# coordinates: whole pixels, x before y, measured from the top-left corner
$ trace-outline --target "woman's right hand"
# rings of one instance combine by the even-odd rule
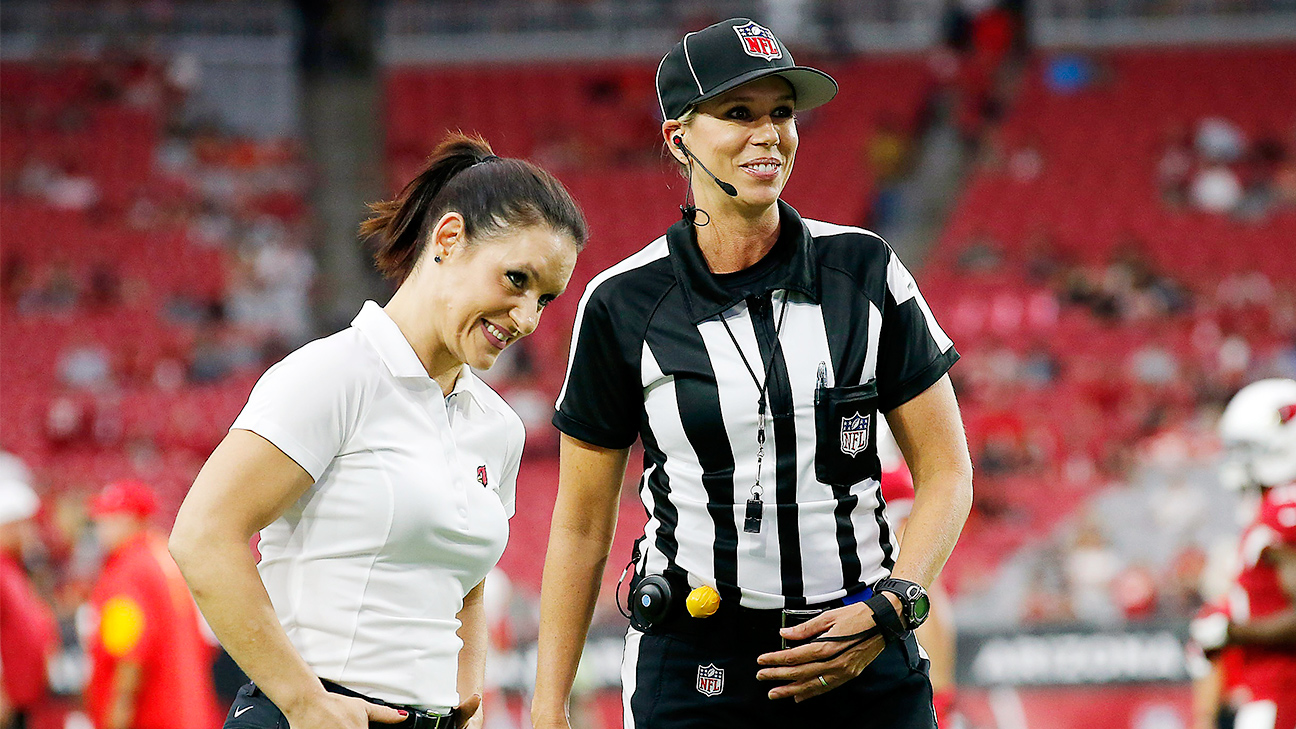
[[[407,719],[408,713],[393,708],[371,703],[357,698],[328,693],[313,700],[292,711],[284,711],[291,729],[367,729],[370,721],[386,724],[397,724]]]

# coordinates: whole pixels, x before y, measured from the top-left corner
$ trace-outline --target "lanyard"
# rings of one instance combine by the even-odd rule
[[[746,357],[726,319],[721,315],[721,322],[733,343],[738,354],[759,392],[756,470],[756,474],[746,506],[744,522],[744,533],[759,533],[763,516],[762,487],[760,482],[765,446],[765,433],[767,406],[767,387],[775,358],[772,348],[770,360],[765,366],[763,379],[758,378],[754,369]],[[785,291],[784,300],[775,329],[774,346],[778,345],[782,327],[788,307],[787,292]],[[755,329],[755,317],[753,313],[752,320]],[[771,306],[774,299],[771,294]]]

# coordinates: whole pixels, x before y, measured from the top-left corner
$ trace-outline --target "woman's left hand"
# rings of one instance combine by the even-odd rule
[[[458,729],[466,729],[469,727],[478,727],[482,725],[482,721],[478,713],[482,698],[481,694],[474,693],[467,699],[453,709],[453,713],[455,717],[455,722]],[[476,717],[476,722],[472,720]]]
[[[843,651],[844,643],[836,641],[820,641],[761,655],[757,661],[763,668],[757,672],[757,680],[789,682],[768,692],[769,699],[793,698],[797,702],[820,695],[858,676],[885,648],[885,639],[879,634]],[[872,610],[862,602],[827,611],[800,625],[782,629],[779,634],[785,639],[800,641],[822,636],[843,636],[869,631],[875,624]]]

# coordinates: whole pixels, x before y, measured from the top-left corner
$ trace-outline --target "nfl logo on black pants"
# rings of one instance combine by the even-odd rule
[[[822,695],[797,704],[790,699],[771,701],[766,694],[778,684],[756,680],[758,655],[781,648],[775,625],[758,634],[716,622],[699,631],[654,630],[647,634],[632,628],[628,632],[623,670],[624,702],[628,726],[637,729],[786,729],[791,726],[845,729],[934,729],[936,725],[927,660],[921,657],[912,634],[904,643],[892,643],[856,678]],[[704,624],[711,619],[688,621]]]
[[[697,676],[697,691],[705,696],[716,696],[722,693],[724,685],[724,670],[716,667],[713,663],[705,666],[699,666]]]

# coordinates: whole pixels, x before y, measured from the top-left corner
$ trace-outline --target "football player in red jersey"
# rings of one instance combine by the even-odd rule
[[[1241,696],[1234,725],[1236,729],[1296,729],[1296,379],[1267,379],[1246,386],[1231,400],[1220,421],[1220,433],[1227,452],[1221,475],[1227,486],[1259,488],[1261,496],[1257,516],[1242,534],[1239,545],[1238,572],[1223,603],[1207,611],[1190,625],[1193,638],[1210,655],[1227,648],[1238,653],[1229,678]]]

